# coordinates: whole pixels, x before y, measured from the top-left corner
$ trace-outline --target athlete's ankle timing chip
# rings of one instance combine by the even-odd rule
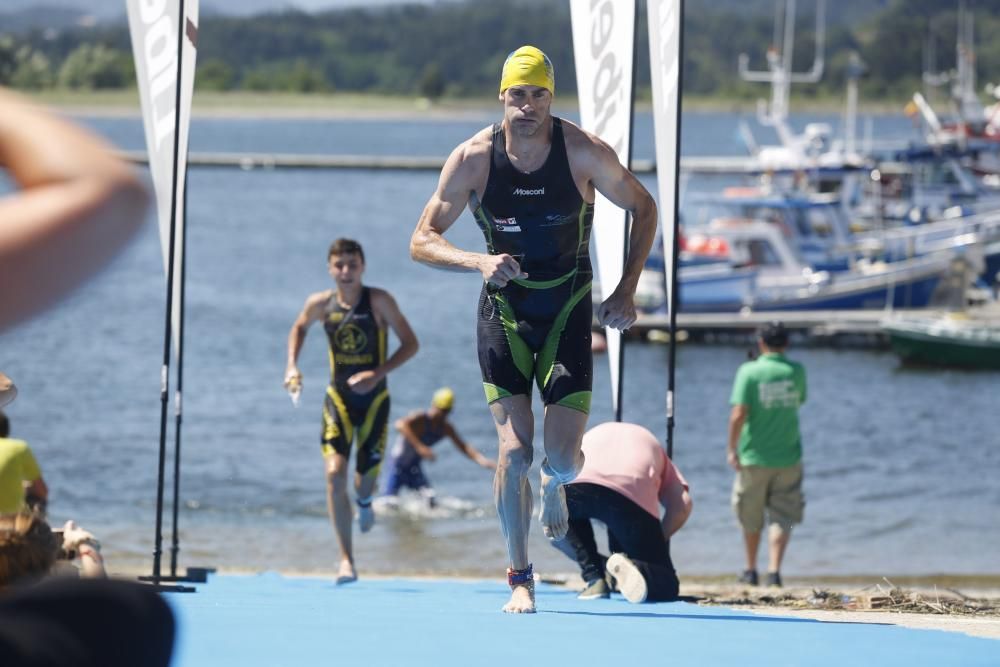
[[[534,581],[533,574],[533,565],[529,564],[527,568],[519,570],[508,568],[507,571],[508,584],[512,587],[520,585],[533,585]]]

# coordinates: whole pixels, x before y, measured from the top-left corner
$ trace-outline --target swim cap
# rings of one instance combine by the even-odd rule
[[[531,85],[545,88],[554,94],[554,69],[550,60],[542,51],[535,47],[529,45],[525,45],[510,53],[503,65],[500,86],[501,93],[508,88],[515,85]]]
[[[432,399],[432,405],[442,410],[449,410],[453,407],[454,399],[454,393],[451,388],[444,387],[435,392]]]

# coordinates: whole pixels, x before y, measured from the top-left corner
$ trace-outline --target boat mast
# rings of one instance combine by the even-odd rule
[[[794,145],[794,136],[787,124],[791,83],[817,83],[822,77],[824,66],[825,17],[825,0],[818,0],[816,11],[815,54],[813,64],[809,71],[798,73],[792,72],[796,0],[786,0],[784,12],[780,12],[780,3],[776,4],[775,27],[775,43],[767,51],[768,71],[754,71],[749,69],[749,56],[744,53],[739,56],[738,64],[740,77],[745,81],[770,83],[772,92],[770,106],[763,100],[758,101],[758,121],[765,126],[774,127],[782,144],[786,146]],[[779,35],[783,31],[781,51],[777,46]]]

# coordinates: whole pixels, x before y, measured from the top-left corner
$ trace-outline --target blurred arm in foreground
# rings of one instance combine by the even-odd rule
[[[44,310],[107,263],[131,238],[145,219],[148,197],[145,188],[109,145],[84,129],[59,118],[22,96],[0,87],[0,164],[9,174],[19,190],[0,199],[0,331]]]

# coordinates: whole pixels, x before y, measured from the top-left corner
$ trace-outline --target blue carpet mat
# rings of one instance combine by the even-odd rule
[[[364,580],[338,588],[330,579],[288,578],[271,572],[252,576],[214,575],[194,593],[166,595],[178,615],[179,631],[174,667],[354,665],[364,666],[513,667],[524,665],[588,666],[677,665],[727,665],[745,667],[876,665],[880,667],[929,665],[1000,666],[1000,642],[941,631],[908,629],[880,623],[834,623],[758,614],[680,602],[632,605],[618,595],[609,600],[578,601],[572,591],[540,584],[537,593],[537,615],[507,615],[499,610],[509,597],[505,582],[407,579]]]

